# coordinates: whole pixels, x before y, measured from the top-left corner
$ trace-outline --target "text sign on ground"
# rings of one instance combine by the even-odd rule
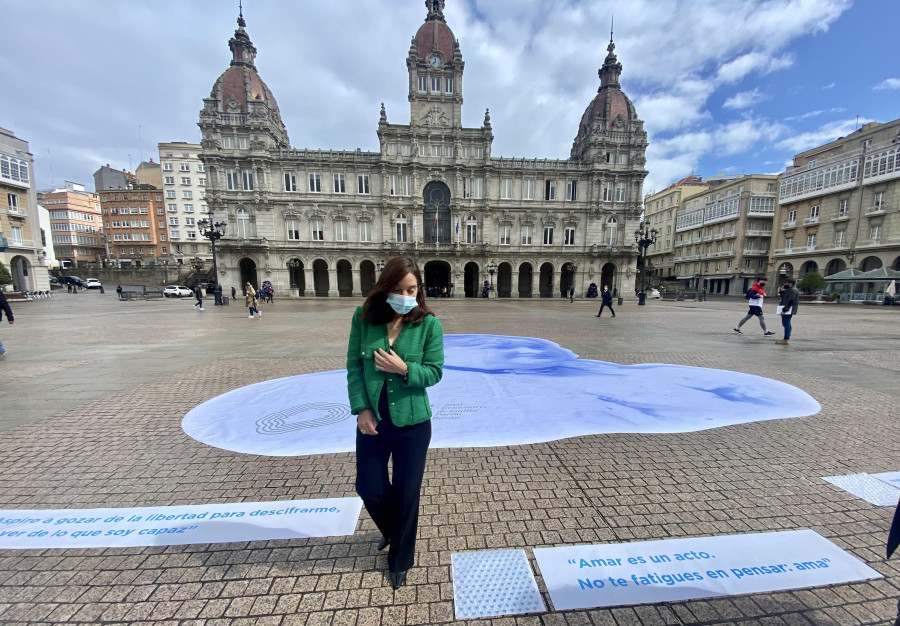
[[[811,530],[600,545],[591,545],[533,549],[555,610],[563,610],[672,601],[771,591],[848,582],[881,577],[879,573]]]
[[[51,510],[0,510],[0,549],[88,548],[213,543],[353,535],[362,506],[360,498],[346,498],[152,507]]]

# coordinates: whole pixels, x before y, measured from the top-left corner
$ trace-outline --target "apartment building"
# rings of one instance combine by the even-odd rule
[[[203,260],[207,267],[211,266],[212,258],[210,242],[203,237],[197,224],[201,220],[209,216],[206,201],[206,175],[205,166],[199,157],[201,145],[183,142],[158,143],[159,157],[162,173],[162,187],[165,193],[166,217],[169,239],[169,254],[172,261],[178,264],[190,263],[197,259]]]
[[[777,175],[747,175],[710,177],[706,181],[710,186],[706,193],[687,200],[676,218],[675,237],[675,275],[687,288],[706,289],[709,294],[741,296],[752,283],[754,278],[767,273],[775,212]]]
[[[169,247],[163,193],[161,189],[148,185],[129,183],[126,189],[98,190],[109,260],[114,266],[125,267],[140,267],[146,265],[168,264],[169,260]]]
[[[42,237],[36,192],[34,188],[34,159],[29,150],[28,142],[16,137],[12,131],[0,127],[0,259],[12,275],[12,290],[17,291],[49,290],[49,275],[44,261]]]
[[[103,238],[100,201],[97,194],[87,191],[82,184],[66,181],[64,187],[38,193],[38,201],[49,213],[50,222],[49,227],[55,257],[61,267],[76,267],[101,263],[106,257],[106,248]]]
[[[869,123],[847,136],[796,155],[780,179],[778,212],[776,218],[775,247],[770,274],[780,279],[791,277],[801,279],[808,271],[827,276],[849,269],[865,272],[880,268],[900,270],[900,119],[885,123]]]
[[[682,210],[687,200],[705,192],[710,187],[699,175],[691,175],[672,184],[662,191],[649,194],[645,197],[644,208],[645,217],[652,228],[656,228],[659,233],[657,241],[647,250],[648,266],[653,284],[658,285],[662,282],[676,280],[675,265],[675,255],[676,215]]]

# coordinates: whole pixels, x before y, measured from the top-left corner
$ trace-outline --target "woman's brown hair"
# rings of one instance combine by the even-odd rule
[[[413,274],[416,279],[418,287],[416,298],[418,306],[402,317],[405,323],[418,323],[427,315],[433,315],[432,311],[426,305],[421,273],[417,264],[411,257],[399,256],[390,259],[386,264],[377,281],[370,291],[363,306],[363,316],[371,325],[380,325],[385,324],[394,318],[395,312],[386,301],[389,293],[409,274]]]

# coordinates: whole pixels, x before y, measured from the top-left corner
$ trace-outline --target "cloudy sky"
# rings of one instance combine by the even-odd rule
[[[866,121],[886,122],[900,117],[900,71],[895,40],[877,25],[900,24],[900,3],[895,0],[460,0],[447,0],[445,14],[465,59],[463,125],[480,127],[486,107],[491,110],[494,156],[567,158],[581,115],[599,87],[597,72],[606,54],[611,16],[615,16],[615,49],[623,68],[621,82],[650,136],[645,193],[691,174],[779,173],[796,153],[850,133]],[[0,51],[0,124],[31,143],[38,189],[72,180],[93,189],[92,174],[102,163],[133,170],[142,159],[157,157],[156,144],[163,141],[199,141],[198,113],[216,78],[226,69],[231,57],[227,44],[235,29],[238,0],[0,0],[5,39]],[[410,40],[427,14],[423,0],[315,1],[243,0],[247,30],[258,51],[256,67],[277,98],[293,147],[378,150],[376,131],[380,103],[385,102],[389,123],[409,123],[406,59]]]

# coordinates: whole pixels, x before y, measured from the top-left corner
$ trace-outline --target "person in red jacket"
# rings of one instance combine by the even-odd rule
[[[766,326],[763,309],[763,302],[765,295],[766,278],[762,277],[756,281],[748,292],[747,296],[749,307],[747,315],[733,329],[737,334],[742,334],[741,327],[754,316],[757,317],[765,336],[770,336],[776,333],[768,331]]]

